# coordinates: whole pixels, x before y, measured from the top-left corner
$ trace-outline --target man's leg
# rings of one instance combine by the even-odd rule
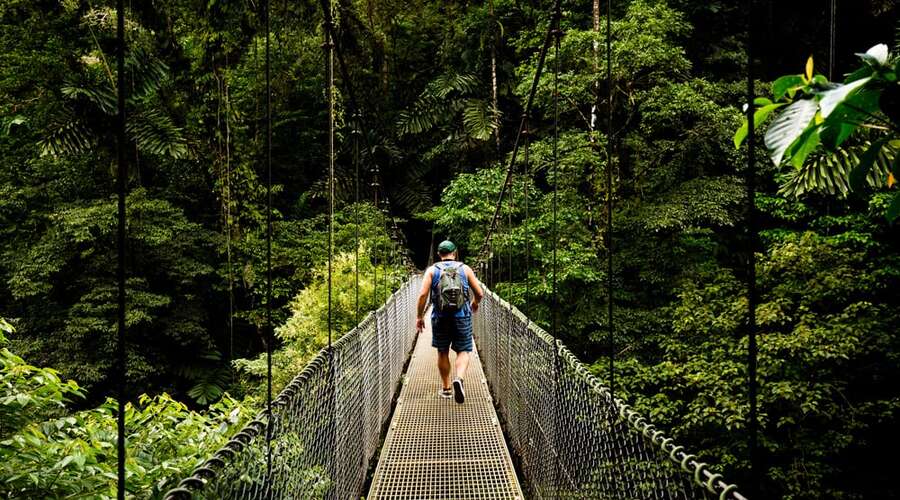
[[[451,388],[450,373],[450,366],[449,351],[438,351],[438,366],[442,383],[442,388],[448,390]]]
[[[456,376],[461,379],[465,379],[466,372],[469,364],[470,357],[470,353],[468,351],[458,352],[456,357],[455,364]],[[449,374],[445,382],[446,386],[444,387],[449,387]],[[449,368],[449,357],[448,359],[448,370]]]
[[[442,323],[439,318],[432,318],[432,347],[436,348],[438,352],[438,367],[442,383],[442,388],[448,391],[451,387],[450,374],[450,367],[449,350],[451,342],[451,338],[447,333]]]

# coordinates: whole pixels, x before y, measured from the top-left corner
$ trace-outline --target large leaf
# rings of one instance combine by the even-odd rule
[[[817,103],[812,99],[797,100],[785,109],[768,128],[765,137],[765,143],[770,153],[770,157],[776,165],[780,165],[787,150],[803,133],[810,124],[817,112]]]
[[[790,159],[791,163],[797,168],[802,167],[810,153],[814,151],[818,146],[820,142],[819,127],[808,127],[801,135],[789,148],[787,155]]]
[[[823,118],[827,118],[835,109],[839,105],[845,101],[863,86],[871,80],[871,77],[866,77],[824,92],[821,95],[820,107]]]
[[[839,147],[858,129],[860,124],[868,122],[871,118],[870,114],[878,108],[879,92],[872,89],[865,88],[850,96],[831,113],[822,125],[821,140],[823,145],[830,150],[835,150]]]

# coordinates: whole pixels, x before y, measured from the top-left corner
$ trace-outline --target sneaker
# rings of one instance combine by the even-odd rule
[[[458,404],[462,404],[465,400],[465,394],[463,385],[463,381],[459,378],[455,378],[453,382],[453,389],[455,400]]]
[[[441,398],[448,399],[452,397],[453,395],[452,389],[440,389],[438,393],[438,394]]]

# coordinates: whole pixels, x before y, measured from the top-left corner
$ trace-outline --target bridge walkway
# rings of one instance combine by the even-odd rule
[[[466,401],[462,404],[439,397],[440,381],[437,370],[437,352],[431,345],[431,323],[426,320],[426,329],[418,337],[373,479],[367,499],[433,499],[524,499],[497,417],[477,352],[473,352],[466,378]],[[455,362],[455,355],[451,350],[451,363]]]

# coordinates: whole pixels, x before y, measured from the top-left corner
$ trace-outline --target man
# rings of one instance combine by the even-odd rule
[[[432,299],[432,346],[438,350],[438,364],[442,385],[439,395],[444,398],[454,397],[457,403],[461,404],[465,401],[464,380],[473,346],[472,327],[472,314],[478,311],[479,304],[483,297],[483,291],[479,282],[471,268],[457,260],[456,245],[450,241],[442,241],[438,247],[438,251],[441,261],[426,270],[417,306],[417,331],[421,332],[424,327],[424,316],[429,294]],[[454,350],[457,355],[455,364],[456,376],[453,380],[451,389],[449,348]],[[458,303],[448,303],[456,300],[455,287],[456,283],[461,284],[462,295]]]

